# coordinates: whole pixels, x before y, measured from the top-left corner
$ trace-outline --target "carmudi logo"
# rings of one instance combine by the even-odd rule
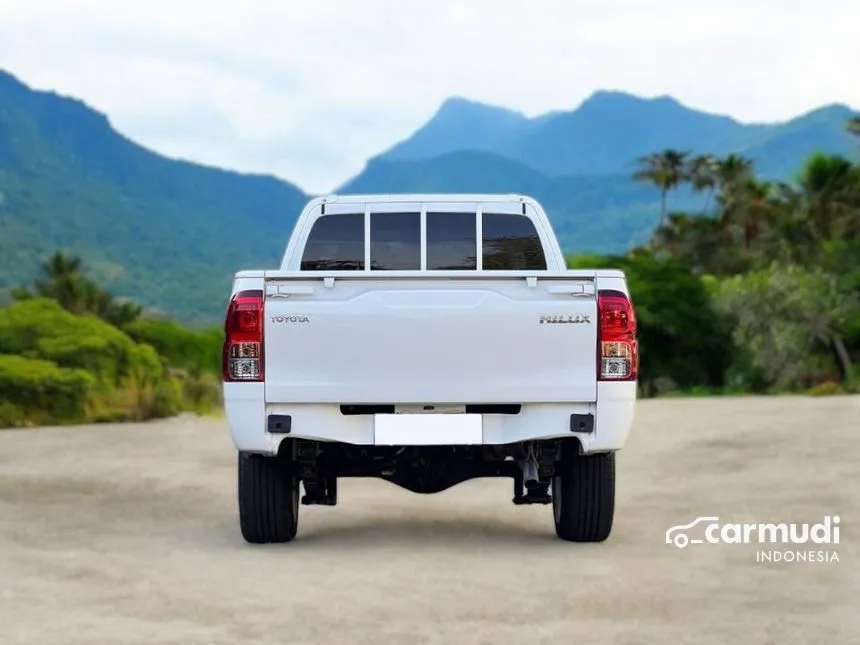
[[[759,549],[756,554],[756,560],[762,562],[827,562],[838,561],[838,555],[835,549],[822,547],[836,545],[840,543],[840,517],[827,515],[818,523],[721,523],[718,516],[701,516],[689,523],[673,526],[666,531],[665,542],[682,550],[692,544],[752,544],[769,545],[767,549]],[[819,549],[803,550],[775,549],[775,545],[818,545]]]

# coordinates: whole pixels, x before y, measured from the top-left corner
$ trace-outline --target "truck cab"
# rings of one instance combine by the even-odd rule
[[[433,494],[475,477],[508,477],[513,481],[513,503],[552,505],[557,537],[574,542],[604,541],[610,534],[614,515],[615,453],[623,447],[633,423],[638,363],[635,314],[624,274],[616,269],[568,269],[550,222],[539,202],[521,195],[357,195],[324,197],[310,201],[299,216],[278,270],[244,270],[235,275],[226,315],[223,366],[225,408],[238,459],[240,529],[248,543],[287,542],[296,537],[301,504],[336,505],[338,480],[353,477],[380,477],[415,493]]]

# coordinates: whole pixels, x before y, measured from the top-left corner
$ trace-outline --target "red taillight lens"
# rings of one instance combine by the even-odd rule
[[[224,382],[256,382],[264,380],[263,340],[263,320],[264,298],[262,290],[238,291],[232,298],[227,309],[225,324],[225,337],[222,358],[222,367]]]
[[[623,292],[612,290],[600,290],[598,294],[598,332],[599,336],[598,365],[598,380],[615,381],[635,381],[638,373],[638,358],[637,327],[635,315],[631,301]]]

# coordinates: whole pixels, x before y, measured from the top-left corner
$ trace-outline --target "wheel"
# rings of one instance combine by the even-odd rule
[[[562,540],[576,542],[601,542],[607,539],[612,529],[615,498],[615,452],[604,454],[592,455],[562,454],[560,461],[556,463],[556,472],[552,484],[552,501],[556,534]]]
[[[271,457],[240,452],[238,456],[238,497],[240,528],[243,538],[250,543],[282,543],[291,541],[297,534],[299,503],[299,480],[294,476],[292,461],[279,457]]]

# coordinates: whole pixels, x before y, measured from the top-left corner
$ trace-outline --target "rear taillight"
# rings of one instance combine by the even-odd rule
[[[638,369],[638,345],[636,336],[637,330],[635,315],[631,301],[623,292],[612,290],[600,290],[598,294],[598,380],[611,381],[636,381]]]
[[[264,299],[262,290],[238,291],[231,299],[227,310],[225,322],[225,338],[223,347],[222,362],[223,378],[225,382],[258,382],[264,380],[263,341],[263,317]]]

